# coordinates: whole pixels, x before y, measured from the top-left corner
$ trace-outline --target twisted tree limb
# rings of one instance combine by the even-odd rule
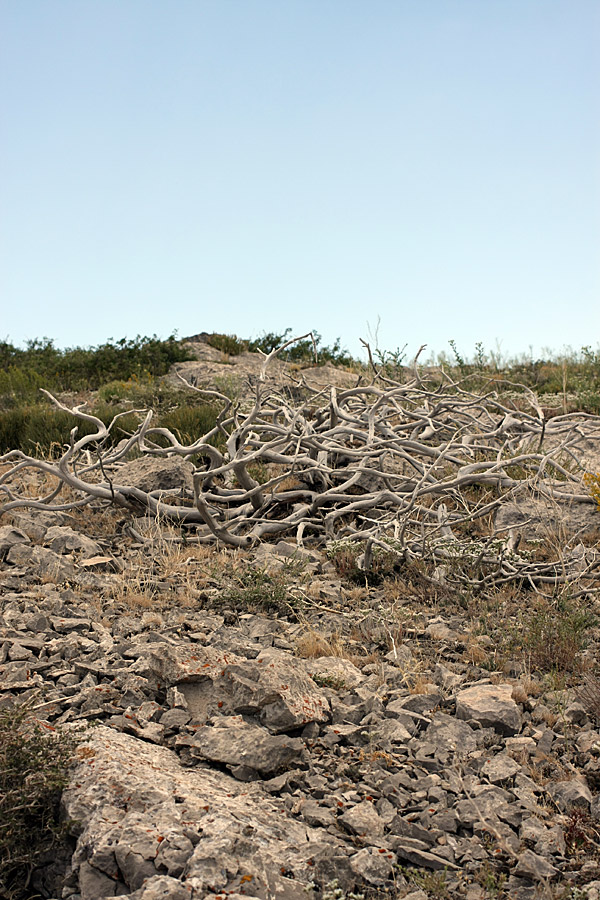
[[[0,490],[6,497],[0,513],[27,506],[47,510],[64,510],[98,501],[196,526],[196,539],[245,548],[271,536],[296,536],[298,540],[347,541],[364,545],[363,564],[368,567],[378,552],[393,553],[406,563],[422,560],[448,567],[455,582],[480,588],[517,581],[536,587],[574,582],[590,584],[598,579],[600,564],[595,551],[567,551],[552,561],[539,561],[520,548],[517,535],[496,533],[478,542],[465,533],[476,520],[488,517],[506,500],[526,494],[557,504],[594,501],[581,489],[580,449],[585,440],[600,439],[600,417],[583,414],[562,415],[548,420],[532,390],[491,380],[484,390],[473,390],[470,378],[454,381],[446,371],[437,382],[413,362],[413,378],[402,383],[383,376],[373,363],[372,380],[344,390],[303,388],[303,399],[295,401],[270,386],[266,376],[268,363],[293,340],[266,356],[252,400],[235,404],[221,393],[187,385],[223,405],[214,427],[191,444],[183,445],[169,429],[152,427],[152,411],[140,411],[140,426],[116,447],[108,447],[107,438],[117,429],[121,413],[108,426],[80,406],[70,409],[44,391],[54,405],[93,426],[96,432],[78,439],[75,426],[62,456],[56,461],[40,460],[15,450],[0,457],[6,471],[0,476]],[[182,501],[175,505],[164,491],[144,491],[120,481],[121,463],[134,448],[147,456],[184,458],[194,461],[193,491],[182,491]],[[57,483],[40,497],[24,497],[17,486],[25,471],[38,471]],[[268,479],[260,484],[255,475],[256,463],[261,463]],[[58,503],[67,488],[72,496]]]

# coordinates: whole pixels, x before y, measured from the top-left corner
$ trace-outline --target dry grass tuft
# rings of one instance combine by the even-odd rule
[[[299,657],[307,659],[324,657],[328,656],[348,659],[355,658],[356,654],[351,653],[347,643],[340,634],[323,634],[312,628],[308,628],[306,632],[299,638],[296,644],[296,652]]]

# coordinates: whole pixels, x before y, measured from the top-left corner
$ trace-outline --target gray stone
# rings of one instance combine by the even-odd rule
[[[384,824],[373,803],[366,800],[355,805],[339,816],[337,821],[349,832],[358,835],[364,836],[368,838],[382,836],[384,829]]]
[[[448,627],[448,625],[442,622],[431,622],[424,631],[433,641],[444,641],[452,643],[459,639],[457,633]]]
[[[4,559],[10,548],[16,544],[23,543],[30,543],[30,538],[21,530],[11,525],[4,525],[0,527],[0,559]]]
[[[526,850],[519,855],[517,863],[513,871],[513,875],[536,882],[547,880],[553,880],[559,874],[558,870],[542,857],[530,850]]]
[[[193,481],[194,467],[191,463],[176,457],[161,458],[149,457],[143,457],[123,464],[114,475],[113,480],[115,491],[120,486],[137,488],[142,491],[149,492],[157,491],[173,493],[180,493],[184,489],[188,491],[193,491]]]
[[[511,528],[522,534],[525,541],[547,539],[548,534],[555,534],[557,513],[556,502],[536,498],[524,492],[514,501],[506,501],[501,504],[495,517],[495,529],[507,533]],[[579,502],[560,502],[560,523],[567,531],[581,535],[588,531],[594,531],[597,527],[597,517],[592,504]]]
[[[246,722],[239,716],[216,718],[214,726],[201,726],[192,737],[181,740],[181,744],[189,746],[194,754],[201,758],[224,764],[235,772],[236,767],[244,767],[250,769],[264,777],[270,777],[297,764],[304,749],[304,742],[298,738],[292,738],[282,735],[273,735],[260,726]]]
[[[458,867],[447,859],[430,851],[427,845],[419,841],[404,837],[393,837],[389,839],[389,843],[399,859],[414,866],[435,870],[441,870],[445,869],[454,870],[458,870]]]
[[[512,698],[512,685],[503,685],[479,684],[463,690],[458,693],[456,699],[456,714],[458,718],[465,720],[474,720],[478,722],[484,727],[490,727],[502,734],[508,736],[513,735],[521,729],[521,715],[517,705]]]
[[[437,838],[436,834],[429,831],[421,825],[401,815],[396,815],[390,824],[390,831],[395,835],[401,836],[422,842],[426,846],[430,848],[435,844]],[[457,819],[456,812],[453,817]],[[453,830],[456,831],[456,825]]]
[[[361,850],[350,858],[350,866],[352,870],[369,884],[376,886],[384,885],[391,875],[396,861],[396,856],[392,851],[379,852],[378,848],[368,847]]]
[[[573,807],[579,808],[589,811],[592,801],[592,795],[586,783],[577,779],[566,781],[560,781],[552,783],[546,786],[546,789],[560,810],[564,812],[569,810]]]
[[[191,887],[172,877],[163,875],[154,875],[146,881],[141,888],[128,895],[130,900],[191,900],[193,893]]]
[[[364,680],[364,676],[358,668],[348,660],[337,657],[325,656],[314,659],[308,659],[303,661],[304,667],[309,675],[332,680],[332,686],[343,688],[347,690],[354,688]]]
[[[301,811],[302,816],[307,823],[312,826],[326,828],[335,823],[335,817],[331,809],[320,805],[312,799],[308,799],[302,804]]]
[[[12,565],[28,567],[30,574],[49,579],[58,584],[66,580],[72,579],[74,575],[74,566],[64,561],[61,556],[46,548],[24,543],[16,543],[11,546],[6,555],[6,561]]]
[[[397,706],[395,701],[393,701],[395,710],[398,710],[400,706],[409,711],[413,711],[422,715],[438,707],[443,700],[443,696],[438,690],[422,694],[414,694],[399,701]]]
[[[94,861],[108,869],[118,859],[124,882],[130,890],[142,889],[143,879],[166,874],[155,870],[163,842],[168,842],[164,859],[178,870],[191,847],[184,837],[188,837],[194,849],[185,862],[186,885],[198,891],[238,890],[244,872],[254,872],[254,881],[246,888],[263,896],[270,892],[281,896],[290,882],[280,873],[283,859],[305,884],[312,874],[307,862],[323,847],[322,833],[283,814],[280,802],[265,795],[257,785],[242,785],[229,775],[204,768],[183,768],[174,752],[101,726],[94,727],[80,754],[62,799],[65,816],[78,822],[79,835],[71,864],[71,881],[87,900],[113,895],[116,870],[109,875],[93,865]],[[82,873],[91,871],[103,880],[104,893],[82,893]],[[107,886],[112,874],[112,892]]]
[[[373,732],[374,739],[378,742],[393,745],[404,745],[411,739],[411,734],[401,722],[395,719],[387,719],[378,723]]]
[[[487,760],[481,770],[482,774],[493,784],[501,784],[512,781],[517,773],[521,771],[521,766],[506,754],[502,753],[494,756]]]
[[[62,526],[56,525],[49,528],[46,533],[44,539],[44,545],[48,547],[56,553],[61,554],[69,553],[76,550],[84,559],[101,553],[101,547],[94,541],[86,536],[80,534],[67,526]]]
[[[39,510],[32,511],[15,509],[9,512],[14,526],[25,533],[32,541],[41,542],[46,532],[47,528],[53,525],[63,523],[63,516],[59,513],[50,513]]]
[[[600,880],[594,880],[596,881],[588,882],[585,886],[585,893],[582,900],[600,900]]]
[[[330,709],[327,697],[295,660],[279,651],[269,650],[261,653],[256,660],[249,660],[244,663],[227,666],[223,677],[235,712],[259,716],[260,722],[277,734],[314,722],[323,723],[330,719]]]
[[[467,723],[439,712],[434,715],[433,720],[424,733],[424,739],[442,749],[464,755],[474,751],[478,745],[475,733]]]
[[[273,732],[278,733],[298,728],[314,721],[321,723],[329,720],[330,710],[327,697],[303,669],[300,662],[277,650],[264,651],[254,660],[247,660],[232,653],[207,646],[180,644],[173,646],[167,644],[154,649],[140,657],[132,668],[134,672],[153,679],[155,685],[162,688],[176,686],[183,695],[190,712],[202,722],[220,709],[225,713],[238,713],[256,717]]]
[[[434,674],[434,681],[438,684],[445,690],[451,690],[458,686],[463,680],[463,676],[454,673],[446,667],[439,663],[435,665]]]

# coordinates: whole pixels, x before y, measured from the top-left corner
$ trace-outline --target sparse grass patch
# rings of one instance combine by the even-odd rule
[[[522,613],[519,630],[512,639],[513,646],[519,647],[525,655],[532,671],[570,673],[579,671],[581,667],[580,655],[586,644],[588,630],[596,624],[596,619],[588,610],[576,608],[568,599],[560,598],[556,601],[541,601]]]
[[[577,690],[577,696],[586,709],[587,713],[598,723],[600,723],[600,679],[597,674],[586,673],[582,683]]]
[[[599,511],[600,511],[600,473],[588,473],[583,476],[584,483],[588,490],[590,495],[596,503]]]
[[[230,334],[214,333],[208,336],[206,340],[209,346],[220,351],[226,355],[236,356],[248,350],[249,341],[238,338],[236,335]]]
[[[368,569],[361,568],[361,558],[364,553],[363,545],[351,540],[332,541],[327,547],[327,556],[334,566],[339,577],[348,581],[363,585],[380,585],[385,578],[394,575],[399,564],[398,555],[392,551],[388,552],[377,547],[373,550],[371,564]]]
[[[448,900],[451,896],[447,882],[446,872],[442,870],[440,871],[430,871],[422,869],[406,868],[400,867],[402,872],[415,887],[426,892],[428,897],[437,900]]]

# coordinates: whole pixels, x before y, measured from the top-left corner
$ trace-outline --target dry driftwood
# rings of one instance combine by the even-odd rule
[[[474,521],[490,516],[503,500],[527,491],[556,503],[593,502],[581,486],[581,471],[577,470],[578,450],[583,441],[600,436],[600,417],[582,414],[546,418],[533,392],[513,384],[519,403],[506,399],[507,383],[490,383],[484,391],[471,389],[469,378],[456,382],[445,372],[436,383],[414,364],[410,379],[401,384],[375,368],[351,389],[314,391],[296,382],[305,399],[296,401],[269,386],[266,369],[278,350],[267,356],[251,402],[237,405],[221,393],[187,386],[223,405],[214,428],[190,445],[183,445],[169,429],[152,427],[152,411],[146,411],[137,430],[115,448],[107,446],[107,438],[118,426],[120,415],[107,426],[80,406],[70,409],[44,391],[55,406],[95,426],[95,433],[78,438],[75,426],[63,455],[56,461],[37,459],[15,450],[0,458],[6,469],[0,479],[0,487],[6,498],[0,513],[27,506],[43,510],[63,510],[98,501],[196,526],[196,539],[245,548],[268,537],[291,535],[299,542],[311,538],[331,543],[341,541],[363,544],[362,566],[367,570],[379,552],[393,552],[407,564],[420,559],[435,563],[447,580],[482,587],[517,581],[536,587],[577,581],[589,591],[600,567],[596,553],[580,546],[541,563],[519,549],[517,533],[499,533],[478,542],[467,534]],[[133,449],[150,456],[186,458],[195,463],[193,490],[176,501],[160,491],[147,492],[120,482],[119,465]],[[56,488],[46,495],[30,499],[13,487],[23,470],[36,470],[56,480]],[[252,477],[258,463],[271,476],[262,484]],[[65,486],[75,498],[60,502]]]

